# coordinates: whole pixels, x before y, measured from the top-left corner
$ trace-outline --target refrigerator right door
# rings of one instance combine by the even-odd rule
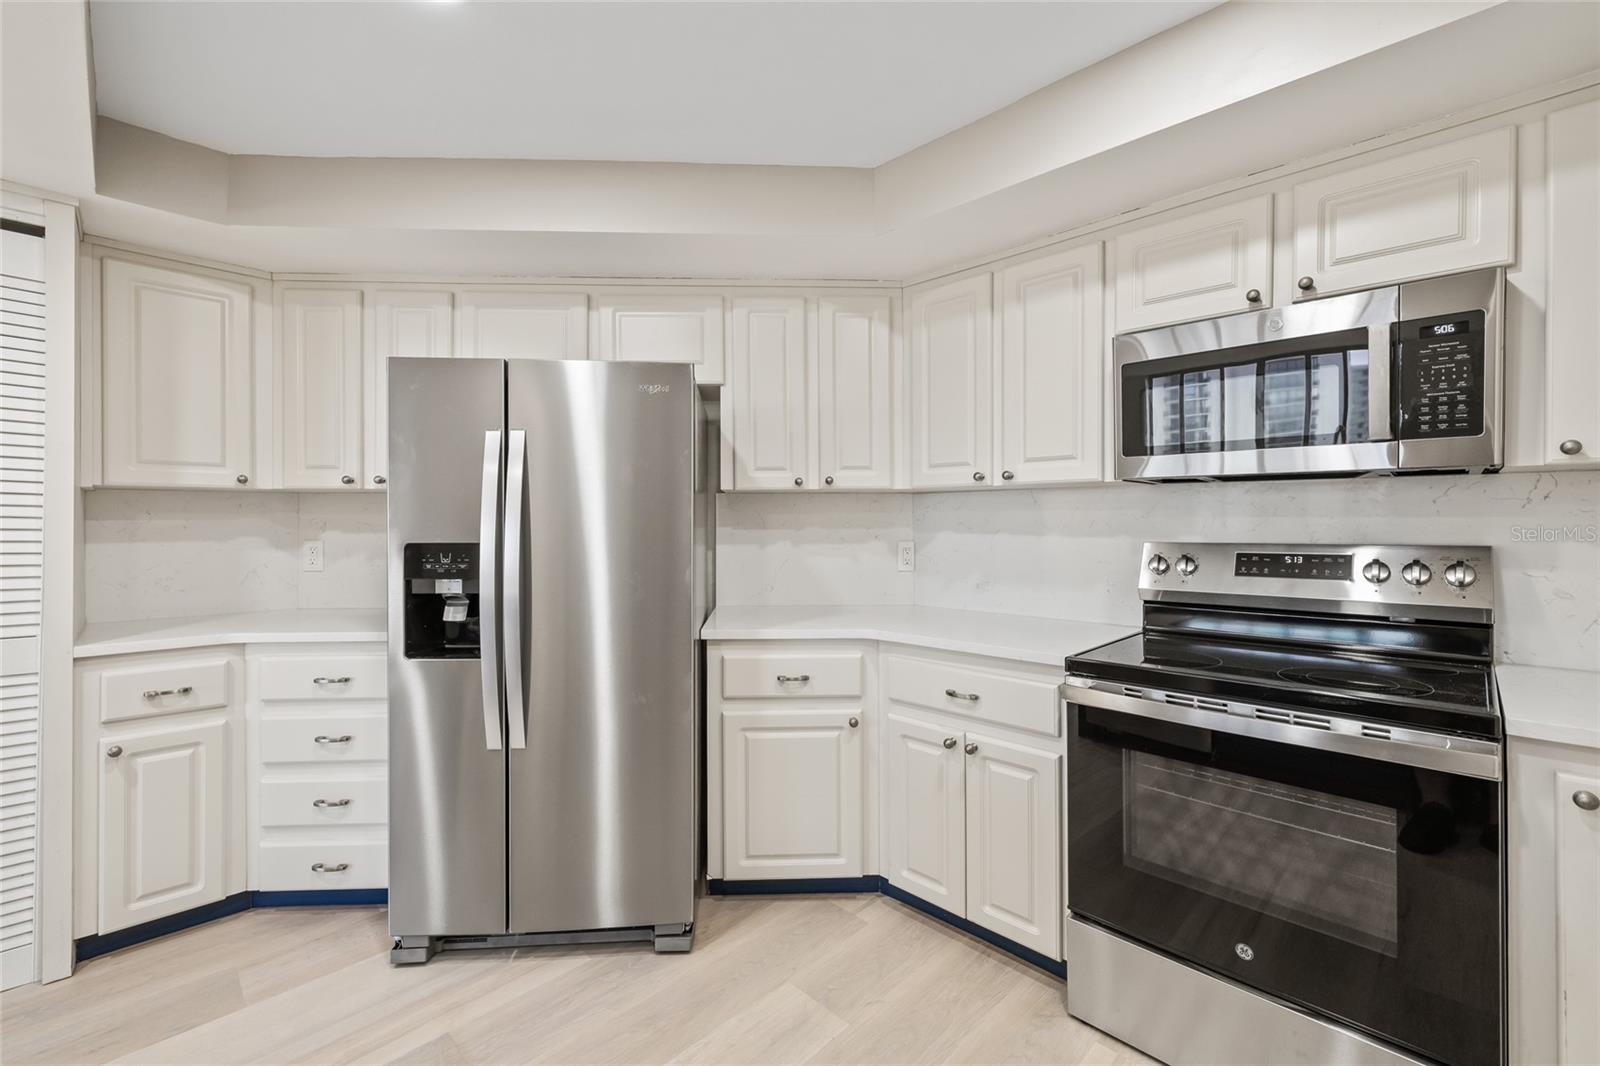
[[[694,880],[694,659],[697,635],[692,601],[696,394],[690,367],[684,365],[512,360],[508,365],[505,626],[508,746],[509,929],[516,934],[692,923]]]

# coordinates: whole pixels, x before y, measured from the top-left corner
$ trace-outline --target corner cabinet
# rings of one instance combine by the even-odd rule
[[[911,483],[913,488],[943,488],[983,484],[992,468],[992,275],[985,273],[920,291],[911,298],[909,313],[911,340]]]
[[[249,483],[256,473],[253,442],[253,288],[243,278],[233,280],[220,273],[108,256],[100,260],[100,399],[102,406],[101,483],[110,486],[165,487],[234,487]]]
[[[1132,332],[1185,321],[1235,313],[1272,305],[1272,196],[1266,195],[1195,212],[1120,234],[1114,239],[1115,285],[1115,333]]]
[[[361,290],[280,287],[277,292],[278,326],[278,392],[280,396],[278,438],[282,453],[282,488],[295,489],[362,488],[363,363]]]

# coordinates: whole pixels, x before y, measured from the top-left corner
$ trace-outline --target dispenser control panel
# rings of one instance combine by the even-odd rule
[[[478,576],[478,543],[408,543],[404,549],[404,569],[406,577],[439,580],[475,580]]]

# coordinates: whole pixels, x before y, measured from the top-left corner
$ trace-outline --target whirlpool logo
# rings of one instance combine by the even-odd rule
[[[662,394],[670,392],[670,385],[664,384],[641,384],[637,386],[639,392],[649,395],[653,395]]]

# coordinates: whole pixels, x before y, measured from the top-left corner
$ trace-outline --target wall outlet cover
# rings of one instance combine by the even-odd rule
[[[915,548],[914,541],[903,541],[898,543],[898,570],[902,572],[915,571]]]
[[[302,547],[302,571],[307,572],[324,572],[324,548],[323,541],[319,539],[304,541]]]

